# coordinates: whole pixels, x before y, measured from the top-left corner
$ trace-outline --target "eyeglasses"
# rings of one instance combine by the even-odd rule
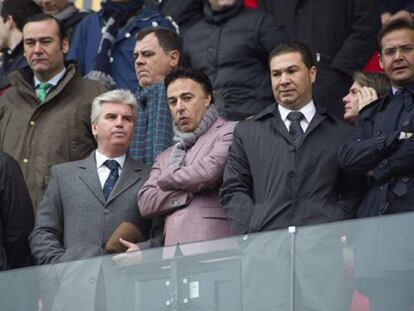
[[[388,57],[392,57],[396,55],[397,51],[399,51],[399,53],[405,55],[410,53],[414,51],[414,46],[409,44],[405,45],[403,45],[395,47],[391,47],[385,48],[382,52],[382,54]]]

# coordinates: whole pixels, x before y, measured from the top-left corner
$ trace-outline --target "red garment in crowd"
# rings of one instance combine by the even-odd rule
[[[245,6],[251,8],[255,9],[257,6],[257,0],[244,0]]]
[[[378,53],[376,51],[374,54],[366,65],[363,70],[365,72],[383,72],[383,71],[380,66],[379,63],[378,57]]]

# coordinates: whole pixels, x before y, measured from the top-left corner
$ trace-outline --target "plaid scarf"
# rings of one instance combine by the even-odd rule
[[[146,88],[140,89],[136,94],[139,104],[134,132],[134,136],[129,149],[129,155],[133,158],[139,160],[148,165],[152,165],[157,155],[163,151],[171,145],[173,136],[172,119],[168,105],[164,83],[163,81]]]

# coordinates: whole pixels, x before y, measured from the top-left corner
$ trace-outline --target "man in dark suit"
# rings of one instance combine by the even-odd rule
[[[343,121],[331,116],[322,108],[316,105],[312,99],[312,85],[316,78],[316,71],[309,47],[299,42],[287,42],[281,44],[274,49],[269,58],[272,86],[276,104],[269,107],[251,119],[240,122],[236,127],[224,174],[224,179],[221,191],[221,201],[229,219],[234,234],[242,234],[260,232],[293,226],[310,225],[342,220],[354,217],[361,195],[361,189],[357,182],[341,170],[335,155],[340,145],[349,135],[352,128]],[[341,266],[340,234],[336,240],[331,237],[330,253],[328,258],[338,259],[330,270],[323,262],[310,262],[306,271],[296,269],[296,275],[309,275],[296,280],[304,279],[305,284],[296,284],[301,287],[308,290],[301,293],[302,310],[346,310],[343,278]],[[297,257],[306,258],[317,249],[319,242],[325,237],[320,237],[299,250]],[[274,279],[273,293],[264,309],[270,309],[273,301],[280,294],[276,288],[284,288],[281,279]],[[322,277],[329,270],[331,279],[328,281]],[[281,258],[279,267],[286,266],[285,260]],[[249,302],[255,303],[254,293]],[[255,263],[252,269],[262,265]],[[265,299],[259,299],[264,303]]]
[[[105,246],[113,232],[124,222],[128,222],[137,227],[144,240],[148,238],[150,222],[142,218],[138,210],[136,198],[137,192],[147,176],[147,170],[143,165],[127,156],[127,149],[133,134],[136,104],[135,96],[128,91],[116,90],[102,94],[94,99],[91,113],[92,131],[96,138],[98,147],[88,158],[80,161],[66,163],[52,167],[52,177],[38,211],[35,228],[30,237],[32,253],[38,264],[56,263],[106,254]]]
[[[285,26],[290,38],[304,43],[309,46],[315,56],[318,68],[318,78],[314,86],[314,97],[318,104],[326,107],[328,112],[342,119],[343,111],[342,98],[347,92],[352,83],[352,76],[355,71],[359,71],[367,64],[375,49],[375,38],[380,27],[380,16],[376,0],[258,0],[258,7],[274,14],[276,21]]]

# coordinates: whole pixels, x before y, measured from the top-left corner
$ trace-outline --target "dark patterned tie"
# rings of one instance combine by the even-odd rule
[[[119,176],[118,169],[119,165],[117,161],[115,160],[106,160],[104,163],[105,167],[106,166],[110,169],[110,173],[106,181],[105,182],[103,189],[103,193],[105,197],[107,200]]]
[[[395,93],[395,97],[398,97],[399,99],[404,105],[405,110],[407,111],[411,110],[413,102],[412,104],[412,100],[413,100],[411,93],[405,88],[404,88],[397,90]]]
[[[300,123],[301,120],[304,119],[304,115],[301,112],[297,111],[292,111],[287,115],[287,119],[290,120],[289,132],[293,139],[295,146],[298,146],[302,140],[304,135],[304,133]]]

